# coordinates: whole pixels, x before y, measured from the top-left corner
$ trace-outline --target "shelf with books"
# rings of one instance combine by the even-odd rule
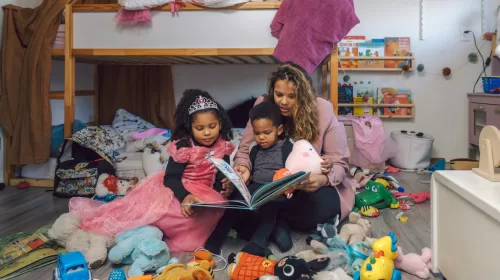
[[[413,108],[414,106],[414,104],[357,104],[343,103],[339,103],[338,106],[341,107],[358,107],[377,108],[387,108],[391,107],[400,108]]]
[[[339,59],[340,62],[344,61],[353,60],[359,61],[360,60],[396,60],[408,63],[410,67],[406,72],[413,71],[413,66],[414,56],[396,56],[374,57],[364,57],[340,56]],[[374,68],[358,67],[354,68],[342,67],[342,63],[340,63],[339,71],[368,71],[391,72],[401,72],[405,70],[398,68],[388,68],[378,67]]]

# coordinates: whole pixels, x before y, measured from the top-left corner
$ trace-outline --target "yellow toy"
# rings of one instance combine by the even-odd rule
[[[203,261],[199,262],[191,262],[186,266],[182,264],[173,264],[166,267],[159,276],[156,277],[155,280],[213,280],[213,272],[208,261]]]
[[[398,252],[396,244],[397,240],[394,236],[394,232],[390,232],[388,236],[383,237],[373,242],[372,247],[374,254],[375,255],[365,260],[359,272],[356,272],[353,276],[353,280],[401,280],[401,272],[394,268],[394,264],[393,260],[397,258]]]

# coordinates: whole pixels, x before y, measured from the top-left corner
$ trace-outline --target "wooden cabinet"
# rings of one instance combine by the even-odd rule
[[[468,108],[468,125],[469,143],[473,145],[478,145],[480,133],[483,127],[487,125],[493,125],[500,129],[500,95],[490,94],[480,94],[477,93],[473,94],[468,94],[469,103]]]

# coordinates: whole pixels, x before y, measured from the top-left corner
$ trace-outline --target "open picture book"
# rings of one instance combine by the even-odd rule
[[[232,167],[228,163],[221,159],[213,158],[208,159],[213,163],[218,170],[223,173],[234,186],[236,190],[240,192],[244,200],[232,200],[208,203],[182,204],[191,206],[204,207],[223,208],[249,210],[256,210],[262,205],[270,201],[283,194],[294,187],[301,182],[309,178],[310,172],[298,172],[289,176],[262,186],[251,195],[244,181]]]

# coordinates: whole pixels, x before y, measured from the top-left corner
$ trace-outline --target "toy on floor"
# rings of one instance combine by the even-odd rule
[[[352,167],[350,170],[350,174],[352,178],[352,180],[355,186],[353,187],[356,189],[364,188],[365,187],[367,182],[370,180],[369,176],[366,175],[361,168],[357,167]]]
[[[337,228],[339,224],[339,215],[336,216],[336,217],[329,221],[327,221],[323,224],[318,224],[317,227],[316,232],[308,236],[306,239],[307,245],[308,243],[309,245],[312,240],[316,240],[320,242],[325,242],[327,239],[332,238],[336,236],[338,232]]]
[[[310,142],[306,140],[299,140],[294,143],[293,148],[287,159],[285,163],[285,170],[281,169],[281,170],[276,171],[276,175],[274,176],[273,180],[284,178],[286,174],[290,175],[302,171],[307,172],[311,172],[311,174],[322,174],[321,162],[323,161]],[[294,191],[290,190],[285,193],[289,199]]]
[[[124,270],[120,268],[116,269],[114,269],[110,274],[108,278],[108,280],[127,280],[127,278]]]
[[[391,231],[388,236],[385,236],[373,242],[372,247],[374,254],[374,256],[367,258],[364,262],[359,272],[356,272],[353,277],[354,280],[401,280],[401,272],[394,268],[394,261],[398,255],[398,250],[396,245],[397,239]]]
[[[118,233],[115,238],[117,244],[109,251],[109,255],[108,257],[111,262],[117,264],[131,264],[128,274],[129,277],[139,276],[143,275],[145,271],[154,271],[162,267],[172,263],[176,263],[177,259],[173,258],[171,259],[166,243],[162,241],[163,233],[157,227],[151,226],[142,226],[124,232]]]
[[[191,261],[196,263],[200,263],[203,261],[208,261],[210,265],[211,268],[214,268],[215,262],[215,260],[212,253],[206,250],[202,250],[194,252],[194,259]]]
[[[213,275],[209,272],[210,268],[210,265],[208,261],[201,261],[198,266],[188,265],[186,266],[182,264],[171,264],[163,268],[161,272],[157,270],[160,274],[153,279],[157,280],[213,280]]]
[[[403,223],[406,223],[408,221],[408,217],[402,212],[399,213],[394,217],[398,220]]]
[[[395,209],[399,208],[399,202],[390,191],[386,189],[384,185],[373,181],[369,181],[366,186],[364,191],[355,195],[355,206],[359,208],[366,206],[373,206],[378,209],[382,209],[388,207]]]
[[[106,260],[108,248],[111,247],[114,243],[113,239],[109,237],[88,232],[79,227],[80,223],[79,217],[71,213],[64,213],[54,223],[48,233],[49,238],[53,240],[63,247],[69,252],[81,252],[87,261],[89,267],[95,269],[101,266]]]
[[[410,205],[412,205],[415,203],[422,203],[426,201],[428,199],[430,199],[430,193],[428,192],[410,193],[394,192],[393,194],[396,198],[401,199],[408,201],[409,201]],[[410,203],[413,202],[413,204]]]
[[[356,212],[356,211],[360,213],[362,215],[368,217],[376,217],[380,215],[380,210],[372,206],[362,206],[360,209],[356,208],[352,211]]]
[[[431,249],[427,248],[423,248],[420,255],[412,253],[404,255],[402,250],[399,246],[398,251],[398,255],[394,262],[395,268],[399,269],[406,272],[417,276],[420,278],[425,279],[429,278],[431,274],[430,270],[432,266],[431,262],[431,258],[432,254]]]
[[[398,182],[395,178],[391,176],[388,176],[377,174],[373,176],[372,180],[379,183],[383,184],[387,189],[396,189],[400,192],[404,192],[404,188],[401,187]]]
[[[58,253],[58,260],[57,265],[54,271],[54,280],[92,280],[91,272],[89,270],[87,266],[86,260],[81,252],[70,252],[63,255],[64,254]]]
[[[250,246],[246,246],[242,251],[237,254],[232,253],[229,257],[229,261],[231,264],[227,270],[231,280],[255,280],[265,275],[276,276],[281,280],[309,279],[313,274],[315,272],[323,270],[328,264],[330,260],[329,258],[324,258],[313,260],[309,262],[295,256],[287,256],[278,261],[267,258],[264,256],[269,255],[269,249],[265,248],[257,248],[253,245],[252,250],[246,250]]]
[[[106,173],[104,173],[99,176],[95,190],[97,199],[106,202],[113,200],[117,196],[123,196],[127,194],[138,182],[138,178],[136,177],[131,178],[130,181],[120,180],[116,177],[114,175],[110,175]]]
[[[368,220],[361,217],[361,214],[352,211],[349,215],[349,222],[343,225],[340,231],[336,237],[340,238],[344,242],[349,245],[359,241],[363,241],[366,237],[371,235],[371,222]]]

